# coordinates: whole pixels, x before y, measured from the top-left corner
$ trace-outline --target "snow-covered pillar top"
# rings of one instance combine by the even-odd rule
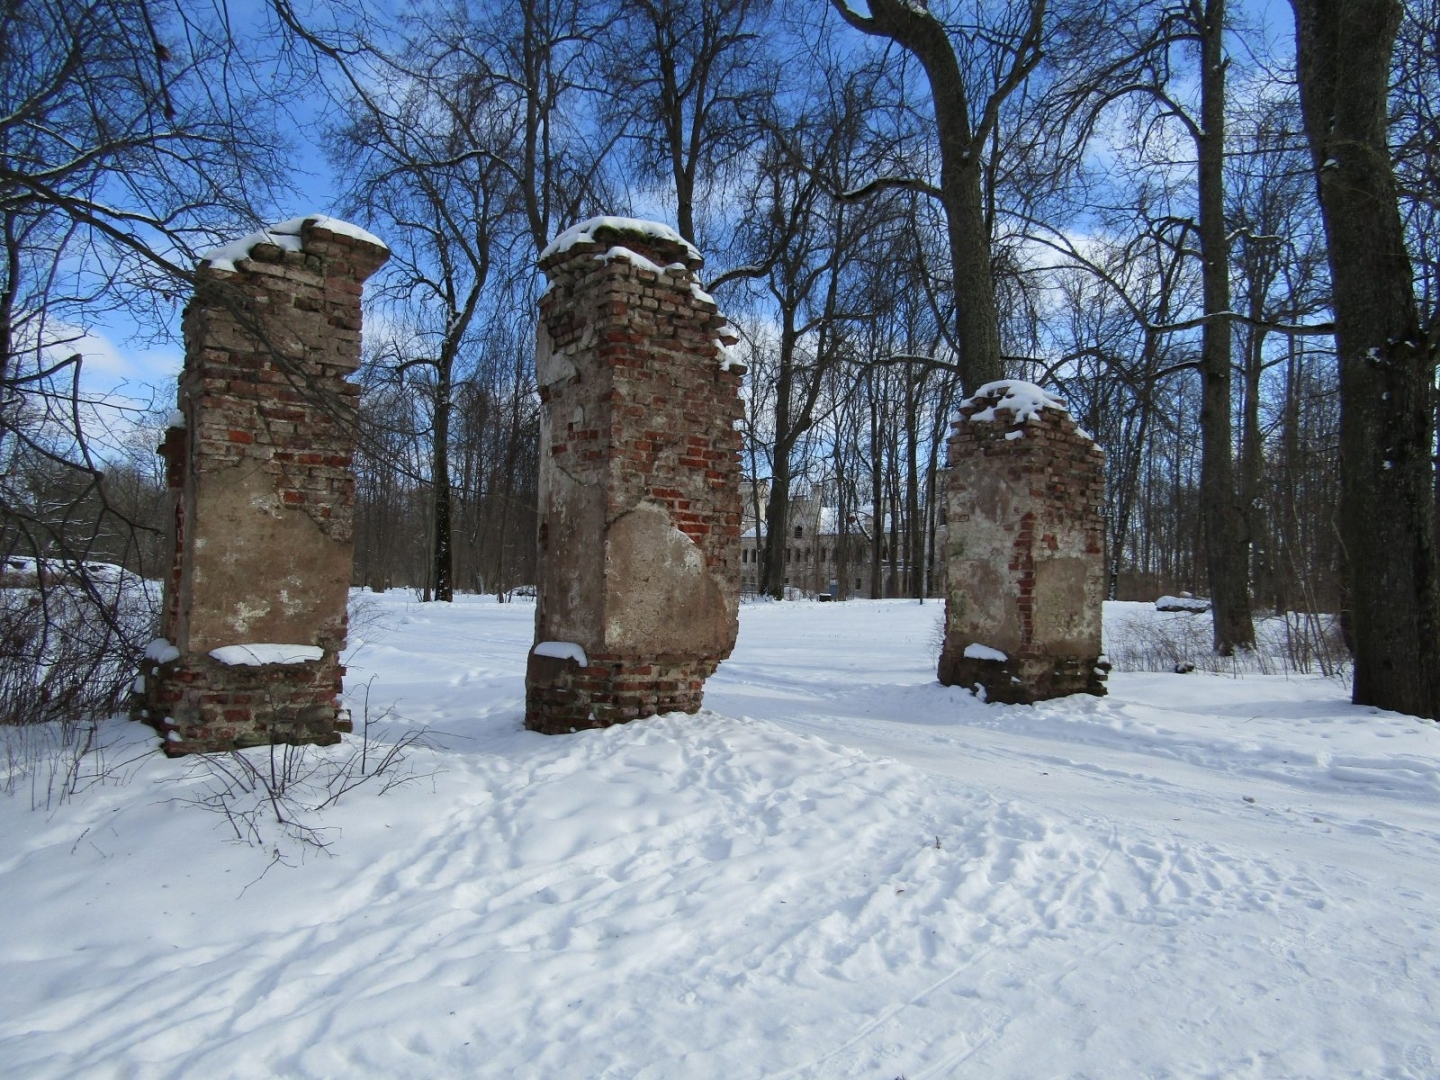
[[[605,262],[614,257],[632,259],[637,255],[651,264],[648,268],[660,273],[678,270],[694,273],[704,266],[704,258],[696,248],[667,225],[649,220],[614,216],[596,216],[562,231],[539,255],[539,265],[544,271],[554,264],[582,254],[592,255]]]
[[[1014,429],[1033,421],[1043,422],[1046,412],[1053,414],[1052,419],[1070,418],[1070,413],[1064,400],[1035,384],[1021,380],[1010,379],[992,382],[981,386],[976,393],[960,402],[959,409],[964,422],[997,424]],[[1076,427],[1076,432],[1093,443],[1093,437]]]
[[[695,247],[667,225],[650,220],[606,215],[591,218],[564,230],[540,254],[538,265],[552,280],[552,290],[558,268],[575,260],[588,259],[603,265],[620,259],[659,280],[676,284],[689,293],[696,307],[711,312],[709,335],[721,369],[743,376],[748,368],[731,350],[740,340],[733,326],[719,311],[716,302],[701,286],[697,273],[704,265],[704,258]],[[545,383],[545,373],[539,373],[540,382]]]
[[[201,254],[197,268],[197,307],[224,308],[220,297],[205,297],[205,288],[235,288],[254,295],[260,302],[249,321],[233,309],[229,315],[252,339],[251,348],[275,353],[281,358],[336,365],[352,372],[360,362],[361,298],[365,281],[388,259],[390,251],[383,241],[358,226],[326,215],[310,214],[275,224]]]
[[[276,262],[278,253],[312,250],[316,248],[351,247],[361,251],[369,251],[380,256],[363,276],[367,277],[389,256],[388,246],[380,239],[357,225],[321,214],[311,214],[289,219],[202,253],[199,258],[199,268],[224,273],[237,273],[241,268],[240,263],[250,261]]]

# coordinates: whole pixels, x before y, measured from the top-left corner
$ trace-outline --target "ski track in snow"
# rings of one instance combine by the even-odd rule
[[[553,739],[521,731],[523,669],[534,608],[474,601],[424,607],[389,593],[356,621],[346,686],[358,719],[367,683],[372,717],[386,708],[430,729],[433,749],[411,753],[417,780],[381,795],[361,788],[321,815],[333,854],[319,854],[274,830],[265,849],[227,843],[223,821],[190,805],[204,778],[152,753],[127,768],[127,783],[97,786],[52,811],[31,813],[24,793],[1,801],[0,875],[9,926],[0,943],[0,1074],[9,1077],[758,1077],[815,1080],[837,1077],[1440,1077],[1440,933],[1440,728],[1347,704],[1343,687],[1319,678],[1113,675],[1110,698],[1073,698],[1029,708],[986,706],[932,678],[937,604],[747,605],[736,654],[708,684],[705,711]],[[119,720],[105,728],[114,761],[149,747],[145,730]]]

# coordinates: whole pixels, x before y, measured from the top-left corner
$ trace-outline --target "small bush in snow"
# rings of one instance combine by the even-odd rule
[[[272,745],[216,754],[199,754],[185,758],[183,780],[193,788],[177,800],[221,815],[236,841],[254,846],[273,846],[269,834],[276,827],[289,839],[320,851],[329,848],[332,829],[321,824],[319,815],[350,792],[366,785],[378,795],[418,777],[406,762],[409,750],[424,745],[427,729],[389,723],[397,719],[392,708],[371,719],[367,685],[358,745],[351,741],[328,747],[308,745]],[[274,861],[280,861],[278,844]]]
[[[10,559],[0,596],[0,791],[10,796],[28,790],[33,808],[49,808],[89,783],[112,774],[98,734],[99,721],[123,710],[144,644],[153,636],[159,589],[114,565]]]
[[[1105,629],[1106,654],[1117,671],[1189,673],[1195,671],[1223,674],[1315,674],[1343,678],[1349,673],[1349,658],[1339,632],[1338,621],[1333,616],[1291,613],[1256,620],[1256,649],[1225,657],[1215,654],[1210,613],[1139,609],[1108,617]]]

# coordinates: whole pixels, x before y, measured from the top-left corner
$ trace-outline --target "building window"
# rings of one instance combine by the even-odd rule
[[[857,577],[855,580],[855,589],[858,591],[862,589],[862,583],[861,578]]]
[[[794,530],[794,539],[803,539],[803,526],[796,526]]]

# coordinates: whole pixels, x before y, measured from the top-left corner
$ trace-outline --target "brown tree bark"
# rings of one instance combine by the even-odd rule
[[[1399,0],[1290,0],[1296,17],[1299,88],[1328,240],[1340,375],[1341,535],[1344,548],[1348,597],[1347,624],[1355,656],[1353,701],[1430,718],[1440,718],[1440,585],[1437,581],[1434,511],[1434,384],[1436,369],[1436,328],[1421,328],[1387,140],[1387,99],[1392,50],[1403,10]]]
[[[1231,323],[1227,315],[1231,303],[1229,249],[1224,211],[1224,151],[1227,60],[1224,55],[1225,0],[1197,0],[1193,16],[1201,44],[1201,123],[1196,139],[1198,155],[1198,230],[1202,264],[1203,311],[1210,316],[1202,328],[1201,369],[1201,502],[1208,575],[1212,601],[1214,647],[1222,655],[1231,655],[1235,649],[1255,646],[1249,587],[1248,531],[1246,517],[1238,501],[1233,453]]]
[[[433,421],[432,462],[432,494],[434,510],[434,529],[432,553],[432,575],[435,601],[453,602],[452,493],[449,456],[451,448],[450,422],[453,409],[452,390],[453,355],[442,359],[437,365]]]

